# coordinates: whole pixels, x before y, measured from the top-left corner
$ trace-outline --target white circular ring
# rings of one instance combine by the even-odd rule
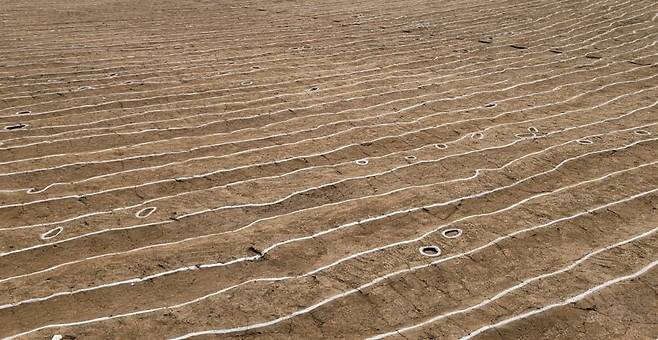
[[[443,231],[442,232],[443,237],[451,239],[454,238],[456,238],[462,235],[462,230],[457,228],[451,228]],[[456,231],[456,234],[452,235],[453,236],[447,234],[451,234],[455,233]]]
[[[63,227],[60,226],[50,230],[40,235],[40,237],[42,240],[46,240],[51,239],[57,236],[63,231]]]
[[[149,207],[142,209],[136,213],[135,214],[136,217],[139,218],[146,218],[156,211],[157,209],[157,207]]]
[[[436,257],[441,255],[441,249],[437,246],[424,246],[419,248],[419,251],[422,255],[430,257]]]

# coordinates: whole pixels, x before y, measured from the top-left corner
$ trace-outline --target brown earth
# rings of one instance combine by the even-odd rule
[[[654,0],[548,1],[493,0],[449,1],[235,1],[19,0],[0,3],[0,241],[0,338],[66,339],[255,338],[306,339],[325,338],[492,339],[658,339],[658,122],[658,5]]]

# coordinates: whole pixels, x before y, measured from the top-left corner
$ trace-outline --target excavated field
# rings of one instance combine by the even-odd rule
[[[368,338],[443,339],[658,339],[658,2],[654,0],[410,0],[406,1],[52,0],[14,0],[0,3],[0,338],[69,339],[261,338],[266,339]]]

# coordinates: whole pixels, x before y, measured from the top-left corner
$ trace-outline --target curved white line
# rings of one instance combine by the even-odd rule
[[[467,199],[485,196],[490,193],[496,192],[516,185],[551,172],[557,171],[561,166],[573,160],[586,157],[590,155],[612,151],[622,150],[640,143],[636,142],[625,146],[587,153],[579,156],[568,158],[552,168],[508,185],[485,191],[480,193],[462,197],[439,203],[396,211],[337,226],[330,229],[318,232],[312,235],[295,238],[276,243],[266,248],[257,255],[239,258],[225,262],[198,265],[187,267],[183,267],[139,278],[134,278],[93,287],[85,288],[69,292],[63,292],[55,293],[45,297],[34,298],[0,306],[0,309],[12,308],[19,305],[47,300],[58,296],[71,295],[82,292],[151,280],[155,278],[187,271],[206,268],[223,267],[237,263],[257,260],[263,257],[272,250],[286,244],[308,240],[354,226],[398,215],[430,208],[447,205]],[[415,239],[398,242],[366,251],[357,253],[303,275],[307,276],[336,265],[345,261],[370,253],[405,244],[416,242],[436,232],[445,227],[471,218],[491,215],[510,210],[528,201],[562,191],[587,183],[595,182],[622,173],[658,164],[658,160],[631,168],[613,172],[599,178],[578,183],[563,187],[553,191],[533,195],[505,208],[493,212],[466,216],[444,225],[437,227],[433,230]],[[468,180],[476,177],[476,175],[444,182],[455,182]],[[270,217],[252,222],[249,226],[265,220],[270,220],[275,217]],[[519,160],[517,159],[506,164],[506,166]],[[13,278],[6,278],[1,281],[6,281]],[[475,173],[480,174],[480,168]]]
[[[146,130],[135,132],[130,132],[127,134],[141,133],[146,132],[153,131],[152,129],[148,129]],[[186,127],[189,128],[198,128],[212,123],[213,122],[209,123],[208,123],[193,127]],[[643,38],[641,38],[636,39],[636,40],[622,44],[623,45],[629,44],[642,39]],[[616,30],[616,28],[612,30],[604,33],[605,34],[607,34],[615,30]],[[40,143],[51,143],[54,141],[48,141],[46,142],[37,142]],[[29,143],[31,144],[26,144],[23,146],[27,146],[34,145],[34,143]],[[616,47],[618,46],[612,46],[605,49],[603,50],[606,50],[610,48]],[[517,57],[511,57],[509,58],[504,58],[502,59],[519,58]],[[85,136],[83,137],[78,137],[81,138],[87,138],[92,136]],[[9,148],[18,147],[23,147],[21,146],[13,146]],[[71,139],[62,139],[62,141],[69,140]],[[574,45],[575,43],[567,45],[566,46]],[[274,113],[278,112],[282,112],[280,111],[275,111]],[[544,40],[549,38],[545,38],[541,40]],[[581,49],[585,47],[583,47],[578,48]],[[186,119],[184,118],[179,118],[182,119]],[[464,66],[468,66],[470,65],[466,65]],[[285,111],[287,110],[283,110],[281,111]],[[591,45],[595,43],[590,44]],[[640,16],[642,15],[637,15]],[[609,26],[612,24],[608,25]],[[155,141],[158,142],[160,141]]]
[[[558,270],[531,278],[525,279],[521,282],[500,292],[493,296],[485,299],[478,303],[465,308],[444,313],[414,325],[405,327],[389,332],[367,338],[371,340],[381,339],[393,335],[398,335],[404,332],[425,326],[448,317],[469,312],[487,305],[503,297],[512,292],[537,281],[566,272],[576,267],[590,258],[608,250],[616,248],[651,235],[658,230],[658,226],[654,228],[631,238],[603,247],[589,253],[570,264]]]
[[[131,157],[125,159],[133,158],[137,158],[151,156],[153,155],[143,155],[141,156],[135,157]],[[101,162],[83,162],[86,164],[99,163],[103,163],[103,161]],[[110,160],[113,161],[118,161],[123,159],[117,159],[115,160]],[[56,167],[51,167],[54,168],[52,169],[61,167],[63,166],[60,166]],[[37,169],[40,170],[46,170],[44,169]],[[148,141],[147,144],[149,143]],[[192,150],[187,150],[190,151]],[[74,163],[77,164],[79,163]],[[642,49],[644,49],[643,47]],[[231,133],[233,133],[232,131]],[[175,137],[174,139],[176,139]],[[169,154],[168,152],[167,154]]]
[[[644,106],[643,108],[635,109],[619,116],[602,120],[597,122],[585,124],[579,127],[595,125],[600,123],[612,121],[625,117],[645,108]],[[11,230],[29,228],[53,224],[55,223],[43,223],[45,224],[8,228],[4,228],[4,230]],[[169,220],[164,222],[160,223],[141,225],[131,227],[138,227],[149,226],[166,223],[170,223],[173,221]],[[208,212],[207,210],[208,209],[185,215],[188,216],[202,214]],[[550,117],[542,117],[542,118],[530,120],[525,122],[533,121],[542,120]],[[215,211],[220,210],[227,207],[214,208],[216,209],[210,211]],[[573,127],[557,131],[559,132],[564,131],[575,128]],[[510,123],[504,123],[502,124],[498,124],[499,126],[510,125]],[[648,107],[651,107],[658,104],[658,100],[652,105]],[[541,137],[549,136],[553,133],[549,133]],[[563,112],[556,115],[558,116],[567,113]],[[425,161],[421,162],[417,162],[417,164],[421,164],[427,162]],[[278,175],[274,177],[282,177],[285,175]],[[183,196],[177,193],[176,197]],[[89,216],[95,213],[91,213],[89,214],[85,214]],[[517,124],[520,122],[515,122],[512,124]],[[455,140],[458,141],[464,137]],[[312,188],[307,190],[314,190]],[[73,221],[75,219],[68,219]],[[149,203],[149,201],[143,203]],[[179,217],[180,219],[185,217]],[[150,201],[152,202],[156,199]],[[142,205],[139,204],[135,206]],[[579,109],[578,111],[583,109]]]
[[[119,117],[111,118],[109,119],[114,119],[123,118],[134,115],[135,114],[130,114],[132,115],[127,115]],[[99,121],[95,121],[90,123],[86,123],[84,124],[89,124],[101,122]],[[5,141],[10,141],[15,139],[17,138],[12,138]],[[143,122],[141,123],[135,123],[137,124],[150,123],[148,122]],[[173,120],[184,119],[186,118],[184,118],[180,118],[176,119]],[[72,126],[76,126],[80,125],[72,124],[74,125],[69,125]],[[142,115],[144,112],[140,113],[137,115]],[[537,31],[541,31],[547,28],[543,28],[543,29]],[[48,136],[41,136],[44,137],[51,137],[47,135]],[[540,40],[543,40],[548,39],[546,38],[542,39]],[[415,61],[412,63],[416,63],[418,61]],[[29,136],[30,138],[36,136]],[[77,131],[83,131],[78,129]],[[127,124],[130,125],[135,125],[133,124]],[[415,44],[410,44],[413,45],[417,45]],[[87,129],[82,129],[85,130],[89,130]],[[399,64],[395,64],[393,65],[397,65]],[[48,127],[46,128],[50,128],[52,127]],[[571,20],[576,20],[574,19],[573,19]],[[556,24],[551,25],[552,26]],[[508,37],[507,37],[505,38],[510,38]],[[427,49],[432,49],[430,48],[429,48]],[[467,59],[472,59],[470,58],[469,58]],[[478,63],[477,63],[475,64],[480,64]],[[130,92],[131,94],[133,93],[131,92]],[[57,134],[56,134],[54,135],[59,135]],[[103,120],[100,121],[104,121],[104,120]],[[502,27],[501,29],[503,29]],[[429,58],[428,60],[430,60]],[[400,72],[399,70],[398,72]],[[279,84],[278,82],[277,84]],[[270,89],[269,91],[271,91]],[[143,97],[142,99],[144,99]],[[147,97],[146,99],[148,99]],[[149,112],[148,110],[147,112]],[[106,120],[108,119],[104,119]],[[116,125],[115,127],[117,127]]]
[[[112,188],[90,193],[70,195],[30,201],[29,202],[0,205],[0,209],[15,207],[22,207],[47,202],[66,199],[77,199],[81,197],[88,197],[126,189],[132,189],[149,185],[164,183],[185,179],[200,178],[231,170],[222,169],[213,171],[207,173],[174,179],[165,179],[148,182],[136,185]],[[440,125],[406,132],[395,137],[399,137],[444,126],[461,123],[469,121],[486,120],[494,119],[511,113],[532,110],[557,104],[568,102],[577,98],[582,97],[609,87],[627,83],[634,83],[658,77],[658,74],[638,79],[612,83],[604,85],[595,89],[580,93],[572,97],[562,101],[533,107],[520,109],[504,112],[494,116],[468,119],[447,123]],[[289,143],[241,151],[234,153],[221,156],[207,156],[215,158],[225,158],[255,151],[261,151],[266,149],[277,148],[283,145],[295,145],[308,142],[312,140],[320,140],[346,133],[359,128],[358,126],[325,136],[306,139]],[[332,150],[309,155],[297,156],[291,159],[298,159],[315,156],[320,156],[327,153],[339,151],[362,143],[362,142],[345,145]],[[621,98],[654,89],[656,86],[621,95],[593,107],[596,108],[606,105]],[[396,126],[400,124],[413,124],[429,116],[424,116],[413,121],[401,123],[384,123],[376,126]],[[583,111],[585,109],[579,109],[562,112],[551,116],[551,118],[575,112]],[[576,83],[565,85],[561,85],[545,92],[548,93]],[[491,128],[514,123],[505,123],[492,126],[480,131],[481,134]],[[629,70],[617,72],[616,74],[630,72],[646,66],[641,66]],[[598,78],[605,78],[613,75],[607,75],[581,82],[584,83],[591,82]],[[385,136],[368,141],[373,142],[391,137]],[[265,163],[271,164],[287,160],[287,159]],[[534,120],[526,120],[525,122],[541,120],[539,118]],[[442,111],[434,115],[444,114]],[[476,138],[482,138],[477,135]],[[162,167],[156,166],[151,168]]]
[[[148,207],[143,209],[142,209],[135,213],[135,217],[140,218],[146,218],[156,211],[157,209],[157,207]]]
[[[546,16],[539,19],[534,20],[530,23],[528,23],[524,22],[521,26],[526,26],[540,20],[544,20],[557,14],[557,13],[552,13],[551,15]],[[497,31],[502,31],[506,28],[516,26],[514,25],[508,25],[510,26],[503,27],[496,30]],[[558,12],[559,13],[566,12],[573,12],[573,10],[565,10]],[[532,7],[535,8],[540,8],[548,6],[551,4],[547,4],[542,6],[536,7]],[[422,42],[421,44],[415,43],[417,44],[407,44],[410,45],[422,45]],[[468,19],[471,21],[476,21],[477,23],[477,19]],[[278,61],[282,60],[283,59],[276,59],[272,61]],[[511,6],[508,8],[514,8],[518,6],[516,6]],[[338,46],[345,45],[344,42],[343,44],[339,44]],[[594,13],[587,15],[589,16],[594,15]],[[568,21],[575,20],[575,17],[574,19],[566,20]],[[290,58],[282,58],[284,59],[283,60],[288,59],[292,59]],[[365,41],[369,41],[366,39],[362,40]],[[618,7],[616,6],[609,6],[612,7]],[[211,61],[216,62],[214,59]],[[443,26],[444,26],[448,24],[443,24]],[[517,35],[521,33],[519,33],[514,34]],[[592,5],[586,7],[589,7],[594,4],[590,4]],[[378,33],[378,37],[379,35],[381,33]],[[458,22],[460,21],[456,21],[454,22]],[[455,30],[457,29],[452,29]],[[406,46],[408,45],[403,45]],[[267,62],[269,61],[264,61]],[[254,62],[249,62],[252,63]]]
[[[333,296],[296,312],[267,322],[228,329],[222,329],[191,333],[175,338],[181,339],[204,334],[223,334],[239,332],[270,326],[300,315],[305,314],[326,304],[380,283],[389,278],[435,265],[442,262],[469,255],[495,244],[503,240],[508,239],[525,232],[542,228],[564,221],[570,220],[614,205],[630,201],[657,192],[658,188],[656,188],[590,209],[573,215],[548,222],[544,224],[520,230],[508,235],[502,236],[486,244],[466,252],[439,259],[429,263],[386,274],[356,288]],[[404,244],[408,244],[416,242],[446,226],[471,218],[491,215],[512,209],[532,199],[572,188],[584,184],[600,181],[620,173],[634,170],[636,168],[631,168],[608,174],[604,176],[563,187],[549,193],[542,193],[525,199],[505,208],[493,212],[467,216],[429,232],[415,239],[399,242],[360,253],[354,254],[347,258],[342,259],[332,264],[302,275],[271,278],[254,279],[238,284],[190,301],[176,305],[156,308],[75,322],[46,325],[4,338],[11,339],[46,329],[81,325],[131,316],[144,314],[162,310],[180,308],[209,298],[252,282],[268,282],[284,280],[307,276],[349,259],[357,257],[361,255]],[[196,270],[198,267],[192,266],[187,270]]]
[[[50,230],[40,235],[40,239],[45,240],[51,239],[57,236],[63,231],[63,227],[57,227],[55,228]]]
[[[581,300],[594,293],[618,283],[624,281],[636,278],[642,275],[650,270],[658,264],[658,260],[655,260],[637,272],[610,280],[586,290],[586,291],[563,301],[551,304],[538,309],[534,310],[506,319],[494,324],[485,326],[460,339],[465,340],[470,339],[490,329],[498,327],[523,319],[539,314],[557,307],[565,306]]]
[[[477,22],[484,17],[478,17],[480,18],[468,19],[459,21],[452,21],[447,23],[443,23],[443,26],[460,22],[470,22],[475,21]],[[210,49],[212,50],[207,50],[188,52],[185,54],[191,54],[208,53],[220,51],[222,49]],[[97,59],[100,61],[106,61],[110,60],[115,61],[125,61],[125,57],[120,58],[115,58]],[[444,13],[447,11],[439,11],[431,13],[427,13],[415,18],[420,18],[425,16],[429,16],[440,13]],[[308,35],[308,31],[304,30],[302,34],[296,34],[285,37],[287,38],[297,37],[301,36]],[[209,35],[219,33],[226,34],[226,31],[207,31],[203,34]],[[529,8],[536,9],[545,7],[551,4],[545,4],[547,5],[532,7],[522,7],[518,10],[523,10]],[[41,65],[36,63],[29,64],[19,64],[15,65],[13,64],[10,66],[28,66]],[[385,16],[373,16],[365,22],[369,22],[383,17]],[[105,45],[93,47],[97,49],[101,49],[110,46],[117,46],[115,45]],[[259,32],[259,34],[270,33],[280,34],[276,30],[272,31]],[[172,53],[170,54],[166,54],[163,56],[180,56],[180,53]],[[168,40],[162,41],[159,43],[168,43],[177,42],[174,40]],[[311,33],[323,32],[323,28],[318,28]],[[326,40],[328,39],[315,39],[317,40],[305,41],[305,43]],[[601,3],[604,1],[599,1],[588,6],[582,9],[587,9],[595,4]],[[507,8],[514,9],[521,6],[515,5],[504,7]],[[248,57],[253,57],[267,55],[261,53]],[[352,44],[350,43],[342,43],[334,47]],[[543,3],[540,1],[527,2],[533,4]],[[402,27],[403,24],[392,25],[391,27]],[[218,61],[214,58],[206,60],[215,62]],[[479,5],[468,7],[466,8],[476,8],[481,6]],[[291,32],[301,32],[301,29],[296,31],[292,30],[287,30]],[[382,22],[390,22],[392,19],[387,19]],[[536,20],[538,20],[549,17],[551,16],[546,16]],[[187,41],[182,38],[176,41]],[[182,63],[184,62],[173,62],[173,64]],[[154,41],[148,41],[149,45]],[[230,39],[230,41],[237,41],[234,39]],[[247,41],[241,39],[238,41]],[[62,60],[61,58],[57,58],[57,60]],[[34,53],[30,53],[30,55],[34,55]],[[136,74],[131,74],[129,75],[133,76]],[[109,72],[110,69],[105,69]],[[614,7],[613,5],[608,7]],[[243,32],[235,30],[237,32]],[[281,59],[275,59],[276,61]],[[99,71],[103,71],[103,68]],[[89,47],[86,48],[88,51]],[[324,28],[330,27],[328,26]]]

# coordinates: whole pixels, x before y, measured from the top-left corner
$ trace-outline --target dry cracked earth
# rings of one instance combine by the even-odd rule
[[[410,0],[406,1],[50,0],[15,0],[0,3],[0,337],[7,339],[183,339],[187,338],[292,339],[657,339],[658,333],[658,3],[654,0]]]

